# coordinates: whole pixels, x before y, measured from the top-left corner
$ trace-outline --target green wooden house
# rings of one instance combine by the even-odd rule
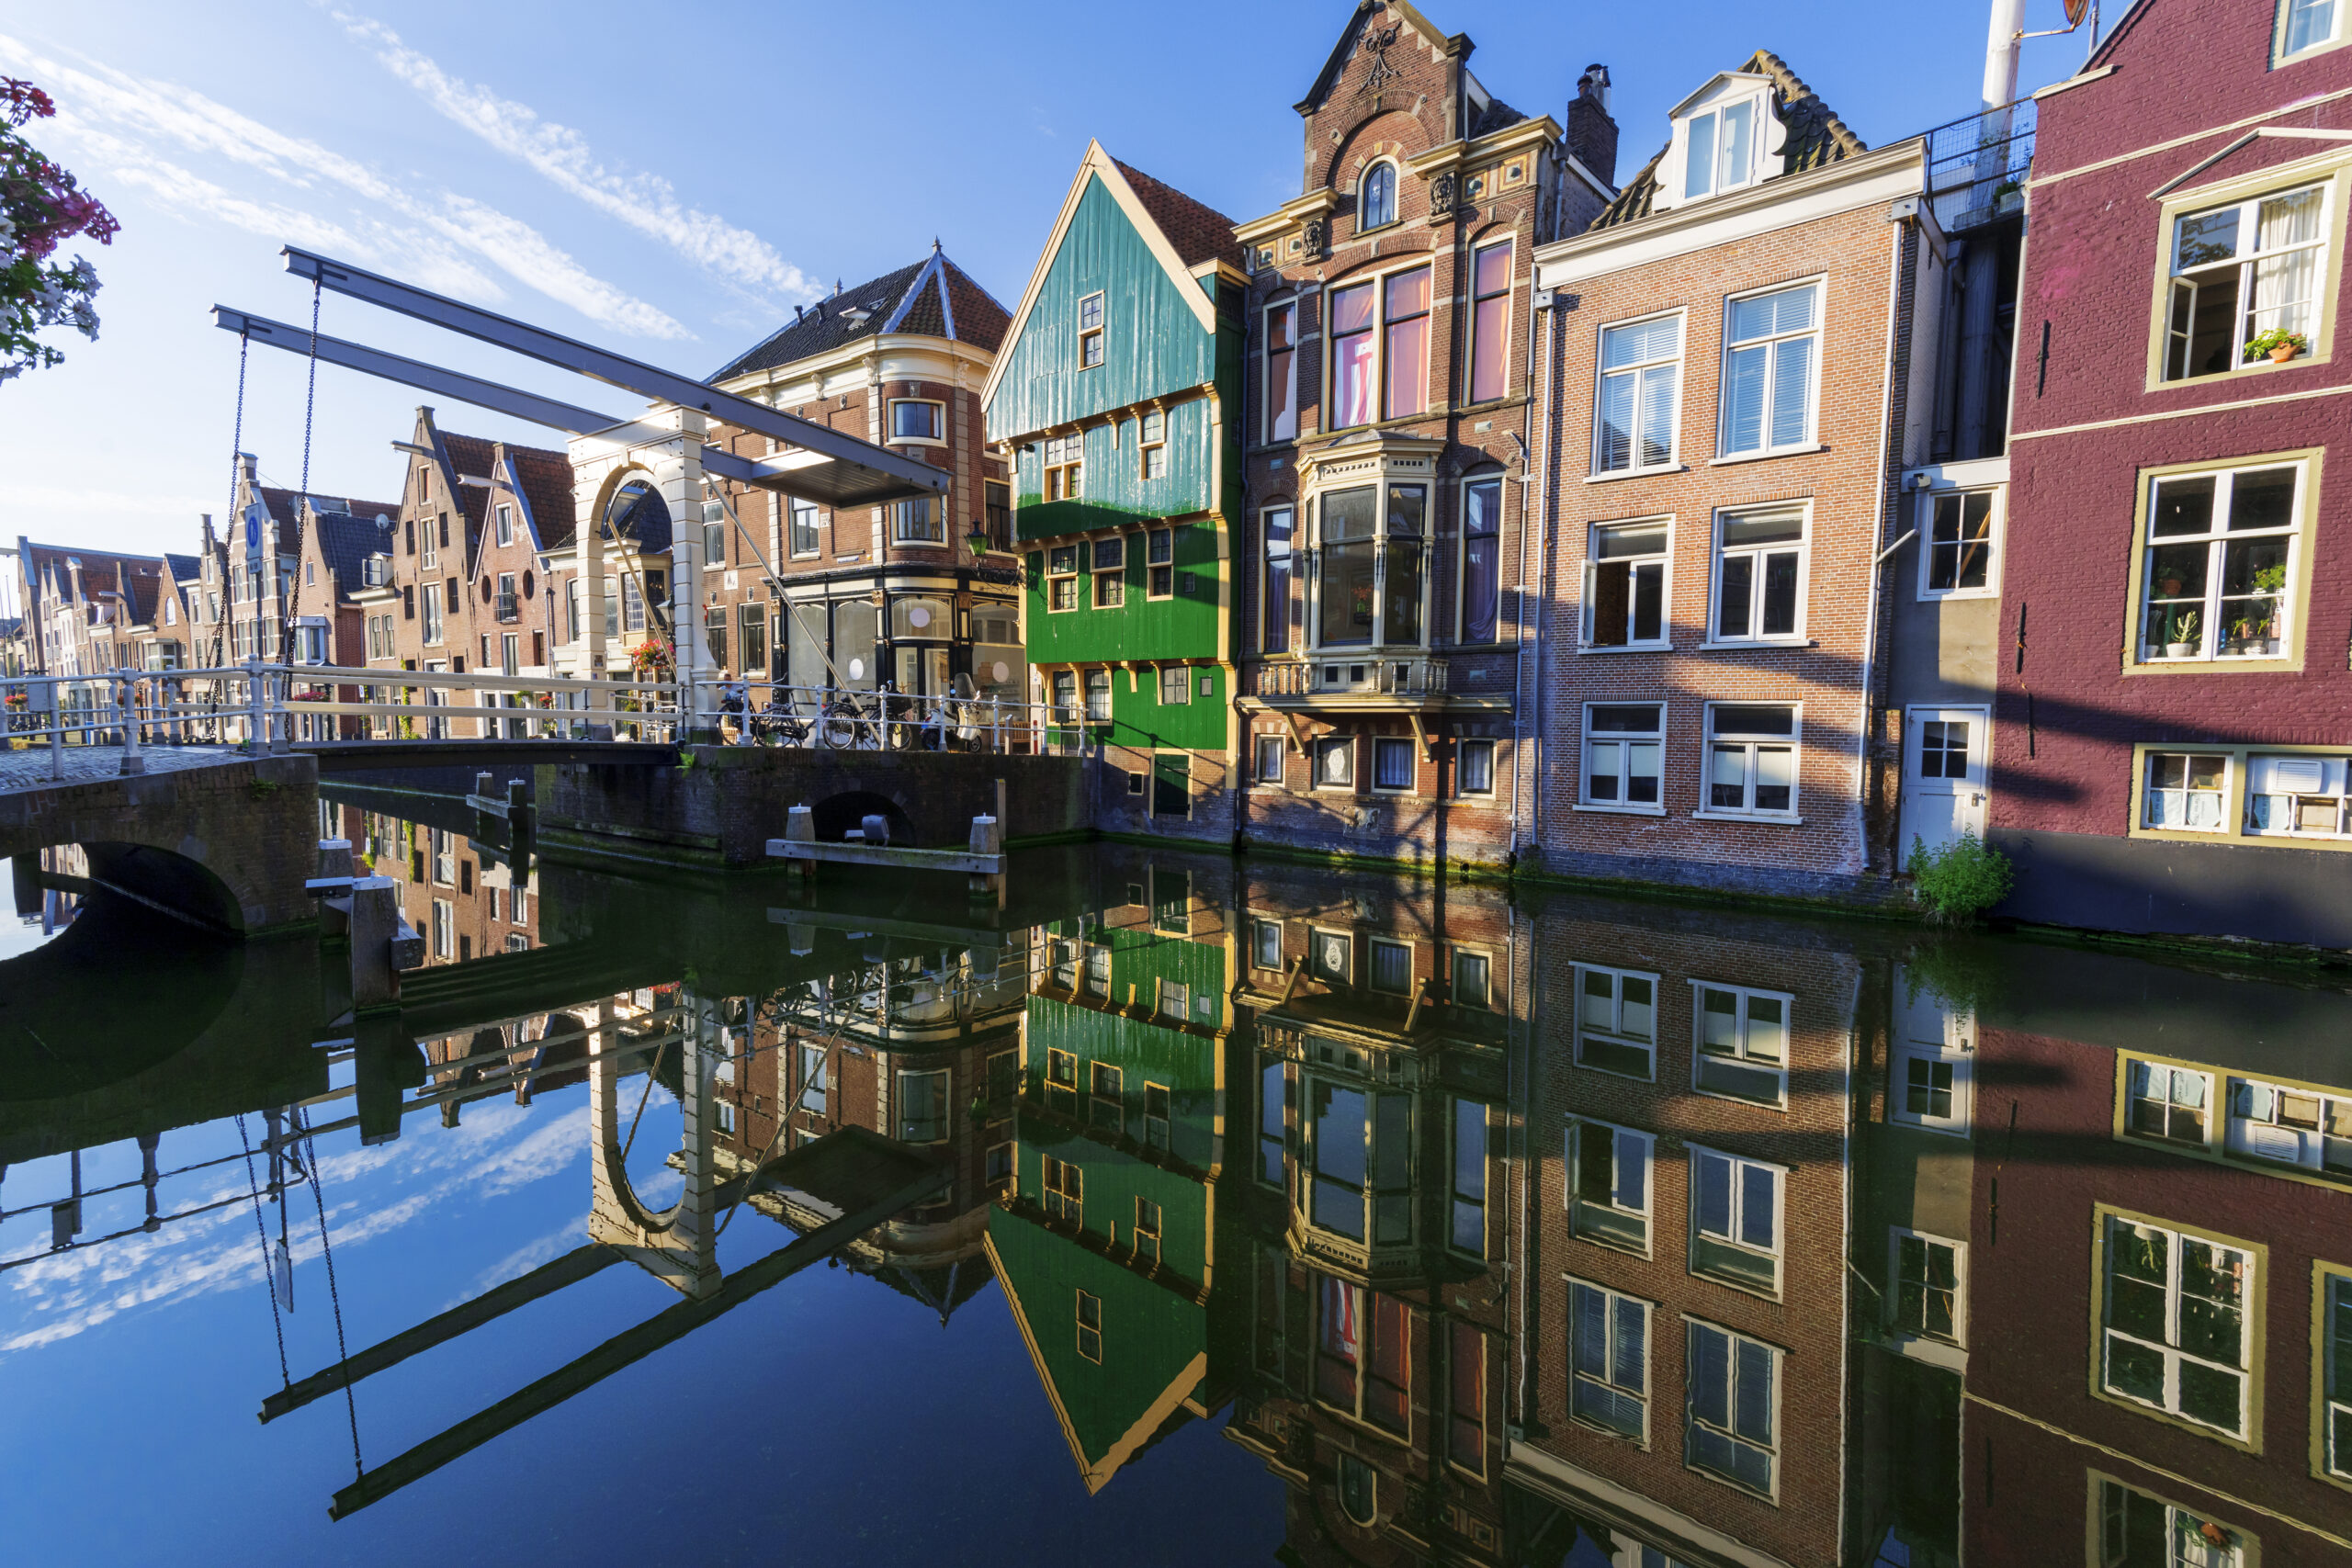
[[[1012,1192],[990,1215],[987,1242],[992,1265],[1090,1494],[1187,1416],[1208,1416],[1226,1402],[1232,1376],[1238,1275],[1220,1275],[1216,1232],[1230,1031],[1229,955],[1222,932],[1193,931],[1189,879],[1181,872],[1154,872],[1151,903],[1117,919],[1072,919],[1049,930],[1048,966],[1027,1003]]]
[[[1244,278],[1230,220],[1091,145],[1023,293],[983,392],[988,440],[1012,458],[1014,538],[1026,572],[1023,624],[1035,691],[1101,745],[1102,822],[1113,831],[1224,839],[1231,834],[1237,786],[1233,542],[1240,512],[1240,374]]]

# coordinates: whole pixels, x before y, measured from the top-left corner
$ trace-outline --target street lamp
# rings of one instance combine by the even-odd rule
[[[992,541],[982,522],[975,520],[970,525],[965,539],[971,553],[976,558],[990,552]]]

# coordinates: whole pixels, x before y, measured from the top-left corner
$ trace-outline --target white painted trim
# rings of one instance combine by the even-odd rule
[[[1784,1560],[1745,1544],[1668,1506],[1521,1440],[1510,1439],[1506,1442],[1505,1465],[1519,1472],[1509,1478],[1531,1484],[1530,1489],[1574,1507],[1596,1501],[1621,1519],[1634,1522],[1658,1533],[1671,1545],[1686,1542],[1740,1568],[1792,1568]]]
[[[979,393],[983,410],[992,403],[999,380],[1035,305],[1084,196],[1090,177],[1099,177],[1159,261],[1204,333],[1216,333],[1215,301],[1198,284],[1098,141],[1091,141],[1005,333],[1001,350]]]
[[[1845,159],[1805,173],[1770,180],[1725,197],[1714,197],[1624,224],[1560,241],[1537,252],[1535,287],[1555,288],[1923,193],[1925,166],[1920,143],[1914,140],[1871,154]]]

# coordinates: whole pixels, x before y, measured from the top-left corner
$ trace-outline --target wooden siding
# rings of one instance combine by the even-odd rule
[[[1048,612],[1045,551],[1033,549],[1027,556],[1026,647],[1031,664],[1096,663],[1141,659],[1220,659],[1225,652],[1219,634],[1219,596],[1224,563],[1220,557],[1218,525],[1207,522],[1175,525],[1172,545],[1176,592],[1164,600],[1147,598],[1148,565],[1144,534],[1127,534],[1124,606],[1098,609],[1092,605],[1091,573],[1080,572],[1080,609],[1058,613]],[[1225,739],[1221,719],[1215,737],[1200,744],[1221,749]],[[1121,683],[1114,682],[1114,700],[1121,694]],[[1194,696],[1193,707],[1206,700]]]
[[[1023,542],[1091,530],[1126,526],[1210,510],[1216,492],[1214,477],[1222,431],[1213,417],[1214,404],[1207,397],[1193,397],[1166,407],[1167,472],[1151,479],[1141,477],[1140,414],[1135,411],[1085,431],[1080,498],[1047,503],[1042,498],[1044,468],[1041,443],[1027,442],[1019,448],[1019,472],[1015,481],[1017,537]]]
[[[1098,177],[1091,177],[1020,333],[1001,350],[1006,363],[985,416],[990,442],[1016,439],[1212,381],[1217,372],[1217,345],[1201,325],[1182,285],[1169,274]],[[1080,300],[1099,290],[1104,294],[1104,363],[1081,372],[1078,360],[1078,309]]]

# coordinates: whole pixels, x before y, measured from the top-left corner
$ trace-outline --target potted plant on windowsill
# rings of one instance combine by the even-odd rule
[[[2172,616],[2167,630],[2164,651],[2168,659],[2186,659],[2193,657],[2199,650],[2199,646],[2198,631],[2199,623],[2199,613],[2192,610]]]
[[[2267,356],[2276,363],[2283,364],[2309,351],[2309,343],[2304,334],[2273,327],[2259,333],[2245,344],[2245,358],[2248,363]]]

